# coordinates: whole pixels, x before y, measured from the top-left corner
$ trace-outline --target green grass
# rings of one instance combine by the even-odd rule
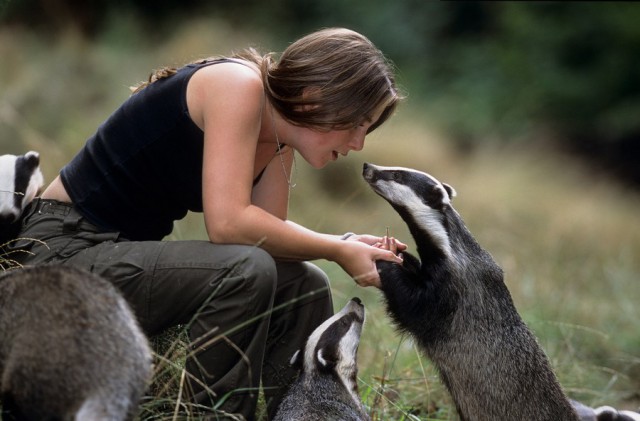
[[[438,134],[420,109],[409,100],[393,120],[370,136],[364,151],[341,160],[322,171],[313,170],[298,158],[290,218],[315,230],[333,233],[353,232],[383,234],[388,226],[393,235],[414,246],[403,223],[394,211],[367,188],[359,175],[362,161],[419,168],[454,186],[459,194],[453,203],[475,236],[505,270],[507,284],[522,316],[538,337],[568,394],[589,404],[637,409],[640,402],[640,341],[637,324],[640,319],[640,225],[638,219],[640,195],[575,162],[572,157],[531,145],[500,149],[491,142],[472,153],[461,153],[450,146],[446,134]],[[238,48],[260,37],[237,33],[221,23],[201,21],[178,31],[162,45],[145,43],[133,24],[108,33],[91,45],[70,33],[57,41],[40,39],[21,30],[0,30],[0,54],[8,64],[0,69],[0,153],[16,153],[36,148],[41,153],[45,178],[51,181],[61,165],[68,161],[95,127],[128,95],[128,86],[144,78],[152,68]],[[359,350],[360,391],[375,420],[456,420],[450,399],[430,362],[420,355],[412,341],[396,334],[384,312],[379,291],[360,288],[334,263],[317,262],[331,277],[336,308],[340,308],[350,297],[359,296],[367,308],[367,318]],[[160,347],[154,388],[155,397],[145,403],[142,419],[170,419],[176,412],[182,416],[188,413],[179,398],[183,337],[174,331]],[[171,239],[206,238],[200,215],[190,215],[178,225]]]

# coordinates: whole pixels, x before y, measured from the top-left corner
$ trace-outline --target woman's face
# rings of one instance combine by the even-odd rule
[[[308,128],[298,127],[297,141],[290,144],[311,166],[318,169],[323,168],[328,162],[337,160],[339,156],[346,156],[351,151],[359,151],[363,149],[365,138],[369,129],[380,117],[383,111],[383,106],[371,117],[351,128],[345,129],[335,129],[327,131],[320,131]]]

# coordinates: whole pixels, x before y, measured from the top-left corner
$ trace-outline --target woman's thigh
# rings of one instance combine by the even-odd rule
[[[65,260],[65,264],[83,267],[111,281],[123,294],[132,306],[144,330],[149,334],[154,334],[172,325],[189,323],[205,306],[214,307],[219,314],[224,314],[225,309],[234,310],[236,317],[255,317],[255,311],[269,309],[273,303],[276,274],[275,262],[265,251],[257,247],[233,245],[218,245],[205,241],[176,241],[114,242],[108,241],[75,253]],[[247,315],[237,314],[238,308],[246,310]]]

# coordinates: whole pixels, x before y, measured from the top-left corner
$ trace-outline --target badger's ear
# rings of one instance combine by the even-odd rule
[[[318,362],[323,368],[328,369],[333,369],[337,364],[337,360],[336,356],[330,352],[325,348],[319,348],[316,354],[316,358]]]
[[[457,193],[453,187],[445,183],[442,183],[443,186],[449,197],[449,199],[452,199],[457,196]]]
[[[34,151],[29,151],[24,155],[24,159],[27,164],[28,168],[33,169],[35,169],[39,164],[39,153]]]
[[[289,362],[290,366],[295,369],[301,369],[302,367],[302,361],[301,352],[300,350],[296,350],[296,351],[291,358]]]

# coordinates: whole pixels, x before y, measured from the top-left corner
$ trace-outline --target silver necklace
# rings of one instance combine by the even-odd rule
[[[277,152],[279,156],[284,176],[287,182],[289,189],[296,187],[296,183],[291,184],[291,178],[293,177],[293,173],[297,173],[297,169],[295,157],[295,151],[292,150],[293,155],[293,170],[291,176],[288,175],[286,169],[283,157],[282,156],[282,146],[280,142],[276,127],[273,107],[271,104],[271,116],[272,124],[276,140],[277,146]]]

